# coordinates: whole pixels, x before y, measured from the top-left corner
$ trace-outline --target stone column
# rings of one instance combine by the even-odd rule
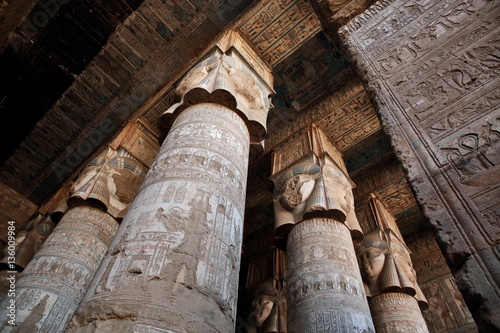
[[[180,102],[172,106],[163,117],[163,127],[170,130],[131,207],[94,282],[73,319],[70,331],[84,331],[88,330],[142,332],[234,332],[247,173],[250,144],[258,145],[265,135],[265,123],[271,82],[264,80],[256,57],[235,32],[228,32],[204,58],[201,62],[188,72],[178,86],[177,93]]]
[[[480,331],[500,331],[500,247],[498,240],[500,233],[498,195],[493,193],[499,189],[500,138],[498,127],[499,108],[497,104],[488,102],[497,98],[498,86],[498,51],[495,46],[500,8],[497,2],[452,0],[423,2],[401,0],[377,1],[354,18],[337,23],[339,16],[335,14],[335,8],[323,10],[325,6],[329,7],[344,0],[325,1],[313,0],[318,15],[322,17],[332,38],[338,41],[361,78],[378,111],[383,129],[390,137],[393,148],[404,169],[410,185],[420,206],[432,225],[441,249]],[[363,3],[363,0],[355,0],[351,3]],[[481,106],[479,113],[475,105]]]
[[[52,231],[55,225],[50,216],[46,216],[37,212],[36,216],[29,221],[17,232],[14,245],[6,248],[2,252],[3,258],[0,259],[0,299],[1,301],[11,288],[11,282],[17,281],[21,273],[28,264]]]
[[[66,212],[57,226],[25,269],[16,284],[16,326],[12,326],[4,322],[2,332],[62,332],[82,298],[103,258],[118,228],[117,220],[129,204],[145,173],[145,169],[124,150],[107,149],[91,162],[73,185],[68,203],[71,208]],[[0,311],[4,310],[9,299],[5,298]],[[1,311],[2,319],[6,318]]]
[[[406,332],[429,333],[420,309],[428,308],[427,302],[416,281],[416,274],[412,267],[410,252],[406,246],[398,229],[395,221],[381,201],[373,195],[370,196],[370,205],[374,219],[379,227],[365,237],[358,250],[358,259],[364,281],[365,290],[368,297],[374,324],[377,332],[389,332],[402,333]]]
[[[404,293],[382,293],[370,299],[369,303],[373,320],[377,333],[405,333],[409,332],[416,333],[427,333],[429,332],[417,301],[414,297]]]
[[[350,212],[354,209],[351,189],[354,185],[350,180],[340,153],[319,129],[313,127],[296,136],[294,140],[276,149],[273,155],[273,179],[275,183],[275,203],[276,233],[279,238],[287,237],[288,327],[289,333],[310,332],[374,332],[373,326],[353,245],[352,237],[360,238],[361,234],[354,217]]]

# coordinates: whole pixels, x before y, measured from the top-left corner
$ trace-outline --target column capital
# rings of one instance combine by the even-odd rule
[[[275,149],[272,155],[272,174],[271,179],[275,184],[274,198],[275,206],[275,216],[276,236],[285,236],[295,224],[310,217],[328,217],[347,224],[351,231],[355,231],[357,240],[361,231],[355,215],[351,214],[354,209],[354,203],[352,189],[355,185],[348,175],[347,170],[340,151],[318,127],[314,126],[302,130],[285,143]]]
[[[116,150],[108,146],[100,152],[100,154],[90,161],[90,162],[70,188],[70,195],[68,201],[68,206],[73,207],[80,205],[85,201],[85,205],[95,206],[108,213],[116,219],[120,219],[124,217],[133,199],[147,172],[146,168],[122,147],[118,147]]]
[[[427,301],[416,281],[416,273],[413,267],[410,255],[411,252],[406,245],[397,227],[396,222],[383,203],[374,195],[370,195],[370,207],[378,227],[367,235],[365,237],[357,250],[357,256],[365,286],[365,290],[368,297],[373,297],[383,293],[391,293],[395,292],[404,293],[415,297],[422,309],[428,308]]]
[[[238,114],[245,122],[250,134],[251,145],[261,153],[263,149],[263,141],[266,135],[266,124],[268,111],[271,106],[270,95],[274,93],[273,84],[272,68],[265,62],[237,30],[227,30],[214,44],[212,48],[202,57],[200,61],[183,76],[177,85],[175,92],[175,103],[160,117],[160,128],[165,137],[178,114],[191,105],[202,103],[212,103],[226,106]]]

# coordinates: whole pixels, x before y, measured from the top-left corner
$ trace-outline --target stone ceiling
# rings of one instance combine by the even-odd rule
[[[35,7],[2,52],[0,59],[3,91],[8,92],[1,97],[2,113],[7,115],[3,125],[11,129],[9,137],[2,131],[4,142],[10,142],[15,146],[24,137],[22,142],[4,163],[0,171],[0,181],[34,202],[39,203],[70,175],[74,168],[84,161],[150,98],[163,89],[168,89],[186,69],[190,67],[210,41],[250,4],[245,1],[199,0],[195,1],[94,1],[84,2],[72,0],[58,8],[51,8],[51,16],[42,8]],[[38,22],[42,16],[47,18],[46,22]]]
[[[251,166],[249,176],[246,235],[272,222],[272,184],[268,179],[270,172],[270,150],[305,125],[313,122],[328,134],[343,152],[352,178],[364,182],[366,166],[378,166],[385,163],[389,173],[383,182],[369,189],[378,193],[392,212],[402,220],[407,231],[422,225],[422,217],[403,173],[392,156],[390,144],[381,129],[376,112],[349,63],[321,30],[321,25],[308,1],[300,0],[254,1],[193,0],[189,1],[152,1],[122,1],[86,1],[78,5],[73,0],[57,9],[53,17],[38,31],[30,30],[29,23],[35,21],[36,6],[3,49],[0,57],[1,81],[7,92],[1,101],[2,114],[11,114],[3,124],[20,133],[10,140],[13,153],[6,151],[0,171],[0,181],[34,202],[39,203],[56,190],[98,147],[123,127],[127,119],[137,116],[151,131],[156,132],[156,122],[159,116],[171,103],[170,92],[174,82],[201,56],[211,40],[226,27],[238,28],[274,69],[276,93],[268,121],[269,132],[265,155]],[[356,194],[362,211],[365,191]],[[59,31],[61,26],[65,27],[66,33]],[[236,21],[232,20],[244,11]]]

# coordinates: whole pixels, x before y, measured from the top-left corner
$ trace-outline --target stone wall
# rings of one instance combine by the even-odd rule
[[[427,231],[412,235],[407,239],[407,243],[412,252],[411,256],[420,286],[429,304],[429,309],[423,312],[430,333],[451,332],[462,332],[467,333],[477,332],[477,328],[471,315],[457,287],[451,272],[446,265],[444,258],[438,246],[431,233]]]
[[[418,199],[437,231],[441,247],[470,308],[481,329],[491,330],[500,328],[500,305],[498,280],[500,226],[498,221],[500,184],[498,174],[500,144],[498,79],[499,53],[498,48],[500,7],[498,2],[477,0],[418,1],[386,0],[378,2],[341,29],[339,35],[378,106],[384,130],[390,135],[395,150],[407,172]]]

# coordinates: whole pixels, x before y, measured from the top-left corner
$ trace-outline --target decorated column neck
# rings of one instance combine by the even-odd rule
[[[424,309],[428,308],[428,304],[419,287],[416,280],[416,273],[413,268],[409,250],[405,243],[393,217],[389,212],[385,206],[373,193],[369,198],[371,211],[378,226],[375,230],[366,235],[358,250],[358,258],[364,283],[366,293],[368,297],[373,297],[383,293],[392,293],[394,292],[407,294],[415,297],[419,303],[420,307]]]
[[[68,202],[68,206],[72,207],[79,206],[93,206],[102,210],[108,213],[116,219],[120,219],[124,217],[126,212],[145,176],[147,170],[144,166],[125,150],[120,147],[116,150],[110,147],[107,147],[87,165],[76,181],[72,185],[70,189],[70,196]]]
[[[362,239],[361,229],[354,213],[354,205],[352,189],[355,185],[349,177],[341,153],[334,145],[330,143],[328,138],[319,128],[313,126],[300,132],[283,145],[279,147],[273,152],[272,173],[271,178],[275,184],[274,197],[276,237],[285,237],[295,224],[307,219],[318,217],[330,218],[346,224],[349,228],[354,238],[358,240]]]
[[[271,106],[269,96],[274,92],[272,88],[273,84],[272,70],[270,66],[265,63],[246,41],[240,33],[234,30],[227,30],[214,45],[212,49],[205,54],[200,61],[185,74],[177,86],[175,93],[175,97],[178,102],[172,105],[162,116],[160,120],[161,131],[166,136],[175,119],[183,110],[192,105],[203,103],[212,103],[226,106],[238,114],[245,122],[250,134],[250,159],[259,156],[263,151],[263,141],[266,135],[266,124],[268,111]]]

